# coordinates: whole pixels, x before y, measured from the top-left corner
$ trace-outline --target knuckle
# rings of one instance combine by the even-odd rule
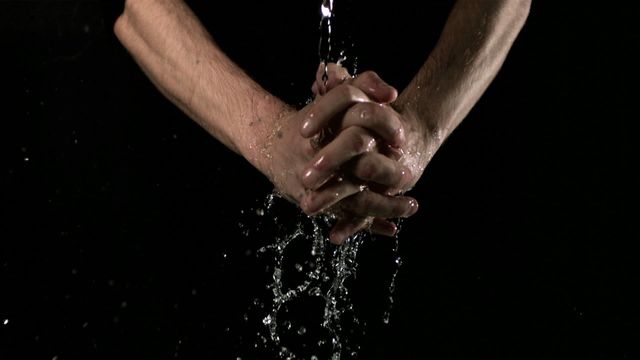
[[[371,103],[361,104],[363,105],[360,109],[361,118],[370,124],[369,125],[378,129],[385,129],[391,127],[395,119],[392,119],[392,116],[388,112],[384,105],[376,103],[370,102]]]
[[[354,127],[347,128],[344,132],[348,132],[346,141],[353,147],[355,148],[357,146],[361,146],[363,142],[363,137],[362,139],[361,133],[358,128]]]
[[[353,197],[353,201],[352,206],[356,209],[366,209],[370,208],[372,204],[372,200],[369,191],[365,191],[360,193]]]
[[[373,126],[375,126],[378,128],[384,128],[387,124],[389,122],[388,115],[382,105],[375,103],[371,103],[369,107],[368,106],[368,110],[371,114],[369,121],[370,120]]]
[[[375,178],[378,173],[378,168],[376,164],[372,161],[368,159],[364,160],[363,160],[360,167],[359,176],[362,180],[371,180]]]
[[[361,102],[365,100],[364,96],[363,98],[363,93],[357,87],[347,84],[345,84],[340,86],[344,89],[344,93],[343,94],[349,101],[354,102]]]
[[[394,199],[392,207],[393,214],[397,216],[401,216],[405,214],[407,206],[403,200],[399,199]]]
[[[367,135],[361,132],[354,132],[352,136],[352,140],[350,144],[350,149],[352,152],[357,154],[361,153],[366,152],[369,147],[370,147],[370,143],[372,139]]]

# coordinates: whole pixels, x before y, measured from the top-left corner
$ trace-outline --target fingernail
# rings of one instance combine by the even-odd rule
[[[390,237],[395,236],[397,232],[397,227],[395,225],[391,224],[389,227],[389,231],[388,233]]]
[[[302,179],[305,184],[308,184],[309,180],[313,178],[315,171],[312,169],[308,169],[308,170],[304,172]]]
[[[383,235],[389,236],[391,237],[395,235],[397,231],[397,228],[395,224],[391,223],[383,223],[383,227],[381,230],[382,233],[383,231]]]
[[[407,208],[405,212],[405,216],[408,217],[414,215],[418,210],[418,203],[415,199],[411,199],[408,204]]]
[[[314,115],[313,113],[310,113],[304,121],[301,130],[303,135],[307,135],[311,126],[311,122]]]

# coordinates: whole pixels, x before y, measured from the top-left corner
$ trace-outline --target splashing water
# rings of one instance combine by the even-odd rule
[[[336,17],[336,13],[334,9],[334,0],[322,0],[320,11],[321,17],[319,27],[318,57],[320,62],[324,64],[324,72],[322,78],[326,86],[328,79],[328,64],[334,62],[339,65],[349,68],[351,75],[355,76],[357,72],[357,57],[352,54],[349,55],[350,60],[348,66],[346,63],[348,59],[346,53],[351,51],[355,45],[349,38],[349,34],[339,34],[343,39],[338,39],[338,43],[340,50],[336,57],[335,51],[336,45],[332,36],[334,30],[332,23]]]
[[[254,348],[272,346],[281,359],[296,359],[301,357],[296,353],[302,349],[284,346],[288,344],[302,344],[305,352],[313,351],[317,357],[339,360],[343,357],[356,358],[361,345],[353,338],[364,335],[365,330],[355,313],[354,306],[349,296],[349,281],[355,277],[358,267],[357,258],[360,247],[370,236],[365,233],[360,233],[347,239],[343,245],[339,246],[330,243],[326,233],[333,221],[329,216],[308,217],[300,212],[294,223],[284,215],[279,218],[276,214],[282,215],[280,206],[292,206],[274,192],[268,196],[260,213],[261,218],[272,223],[278,231],[275,240],[257,251],[258,256],[268,256],[274,264],[270,271],[269,300],[262,310],[261,321],[265,328],[265,334],[260,336]],[[385,324],[389,322],[396,276],[401,263],[398,253],[398,240],[396,236],[394,248],[395,271],[392,276],[389,291],[389,306],[382,320]],[[304,315],[291,314],[291,309],[298,307]],[[313,312],[313,320],[303,319]],[[312,341],[312,336],[319,336],[319,341]]]
[[[281,359],[298,359],[297,350],[283,345],[291,343],[301,343],[306,352],[313,351],[312,359],[328,358],[332,360],[339,360],[343,357],[356,358],[361,346],[353,340],[354,334],[364,335],[365,330],[355,313],[349,294],[348,281],[355,277],[358,268],[357,257],[362,244],[371,236],[363,232],[350,237],[340,246],[331,244],[326,233],[335,219],[328,215],[309,217],[298,210],[298,219],[293,227],[287,225],[276,216],[277,209],[273,206],[280,202],[291,205],[276,193],[272,193],[266,198],[263,208],[256,209],[255,214],[267,221],[272,221],[277,231],[274,241],[258,250],[257,256],[271,255],[273,263],[268,289],[270,294],[270,308],[256,298],[254,304],[262,310],[261,322],[265,327],[265,336],[259,333],[254,348],[273,346]],[[328,63],[333,60],[332,23],[334,16],[334,0],[322,0],[318,55],[324,66],[323,82],[328,80]],[[399,253],[398,234],[402,223],[398,223],[393,250],[394,268],[389,287],[388,306],[381,321],[388,325],[393,305],[397,274],[402,263]],[[299,318],[291,317],[290,308],[300,305],[305,313],[310,313],[314,304],[320,309],[316,323],[303,325]],[[306,246],[301,244],[311,245],[306,254],[307,261],[303,261],[290,250]],[[339,65],[346,60],[345,51],[341,50],[336,61]],[[309,334],[321,334],[318,341],[310,341]],[[354,57],[353,70],[354,75],[357,67]],[[297,281],[292,282],[291,277],[296,277]],[[246,228],[242,234],[248,235]],[[294,266],[288,266],[292,261]]]

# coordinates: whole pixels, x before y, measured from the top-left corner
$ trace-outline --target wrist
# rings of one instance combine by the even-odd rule
[[[414,141],[414,144],[407,144],[411,148],[417,148],[420,155],[424,155],[422,162],[426,165],[445,140],[448,135],[449,131],[444,125],[446,121],[440,121],[439,115],[432,111],[433,107],[428,105],[427,101],[422,100],[424,93],[419,93],[420,87],[412,88],[408,88],[399,96],[397,101],[393,105],[396,110],[404,119],[408,141],[410,142]]]
[[[260,94],[253,97],[260,101],[252,101],[254,105],[248,113],[241,116],[241,125],[237,129],[236,139],[235,144],[239,154],[241,155],[272,182],[276,179],[278,170],[275,167],[276,162],[273,158],[279,158],[283,146],[279,146],[282,141],[283,134],[286,130],[286,120],[295,110],[293,109],[276,97],[268,94]]]

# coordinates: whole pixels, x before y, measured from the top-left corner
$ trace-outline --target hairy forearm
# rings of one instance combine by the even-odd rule
[[[401,111],[418,118],[421,129],[430,139],[432,148],[428,149],[428,154],[433,154],[446,138],[466,116],[492,81],[502,65],[517,35],[520,31],[528,15],[531,0],[458,0],[452,11],[438,43],[429,57],[407,88],[400,95],[397,105]]]
[[[158,89],[175,104],[216,138],[233,150],[243,155],[259,169],[264,167],[259,156],[260,140],[268,137],[272,124],[286,107],[284,103],[272,96],[251,79],[229,59],[221,51],[185,3],[180,0],[127,0],[124,12],[116,22],[114,30],[117,36]]]

